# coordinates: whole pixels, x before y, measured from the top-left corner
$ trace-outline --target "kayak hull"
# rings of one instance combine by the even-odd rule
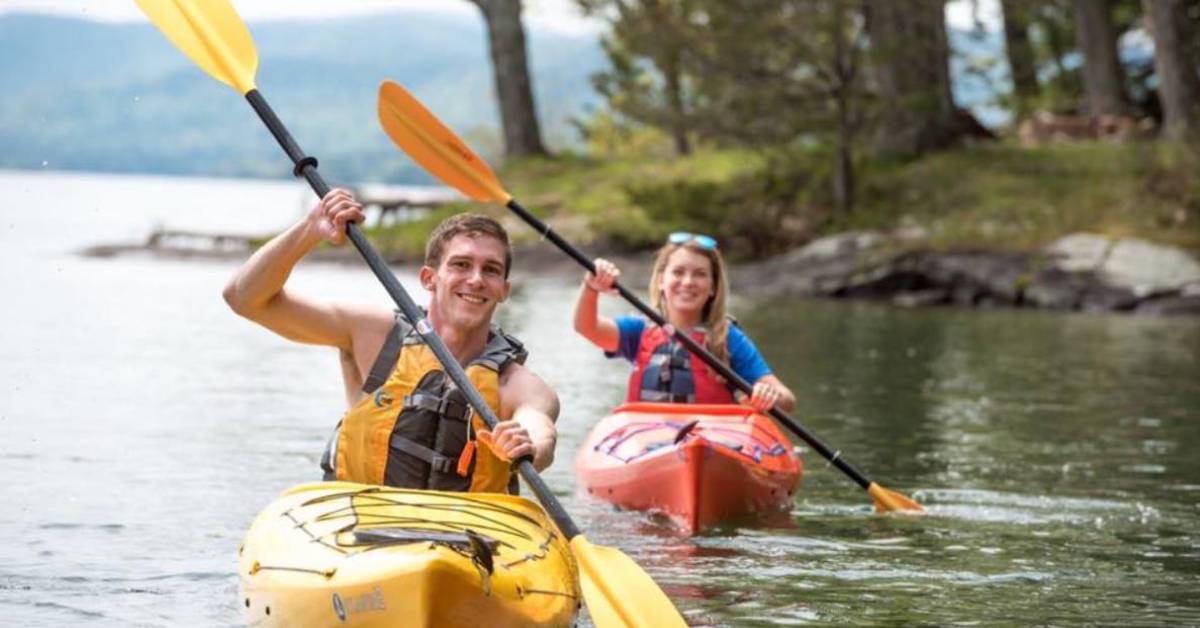
[[[789,509],[802,476],[802,465],[791,444],[770,419],[744,406],[722,405],[629,403],[619,407],[595,426],[582,447],[577,462],[577,476],[584,489],[592,495],[627,509],[657,511],[666,515],[686,533],[693,534],[725,521]]]
[[[537,505],[520,497],[498,494],[421,491],[339,482],[323,482],[294,487],[264,509],[252,524],[239,554],[239,571],[243,604],[249,625],[301,627],[336,626],[372,627],[411,626],[571,626],[581,602],[577,567],[566,542]]]

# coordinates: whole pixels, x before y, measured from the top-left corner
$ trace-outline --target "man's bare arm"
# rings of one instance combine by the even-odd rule
[[[362,308],[348,307],[295,294],[286,289],[285,285],[295,265],[324,240],[339,243],[343,240],[346,221],[362,219],[361,206],[345,190],[332,190],[306,217],[256,251],[230,280],[223,293],[225,300],[235,312],[289,339],[306,343],[334,346],[349,352],[353,350],[352,331],[355,318],[363,314]]]
[[[505,370],[500,382],[501,422],[493,432],[493,439],[502,454],[512,459],[528,453],[532,454],[534,467],[541,472],[553,463],[557,437],[556,421],[560,408],[557,394],[540,378],[522,365],[514,364]]]

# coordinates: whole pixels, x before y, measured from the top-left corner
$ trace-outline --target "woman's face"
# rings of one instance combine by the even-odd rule
[[[700,322],[704,306],[715,293],[716,288],[712,264],[708,257],[687,248],[680,248],[670,254],[664,267],[661,282],[661,288],[668,313],[696,318],[696,322]]]

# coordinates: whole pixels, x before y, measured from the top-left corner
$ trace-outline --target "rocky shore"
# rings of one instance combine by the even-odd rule
[[[732,265],[733,290],[738,295],[754,298],[783,296],[887,301],[902,307],[952,305],[978,307],[1016,307],[1093,312],[1107,311],[1175,315],[1200,315],[1200,262],[1182,249],[1132,238],[1113,238],[1084,232],[1068,236],[1035,253],[983,251],[936,252],[919,246],[922,236],[918,229],[893,233],[851,232],[829,236],[768,260]],[[94,246],[81,253],[98,258],[139,252],[164,257],[245,258],[253,251],[252,238],[241,236],[163,232],[140,244]],[[581,268],[546,242],[515,247],[515,279],[539,275],[582,276]],[[602,252],[622,268],[624,284],[642,289],[648,277],[652,253]],[[352,246],[316,250],[310,257],[327,262],[362,263]],[[390,256],[390,262],[399,266],[419,263]]]
[[[750,296],[794,296],[885,300],[901,306],[955,305],[985,307],[1024,307],[1068,311],[1115,311],[1161,314],[1200,314],[1200,264],[1184,250],[1136,239],[1080,233],[1064,237],[1037,253],[1008,253],[981,251],[939,252],[915,247],[920,234],[902,233],[853,232],[826,237],[778,257],[737,267],[733,272],[736,292]]]

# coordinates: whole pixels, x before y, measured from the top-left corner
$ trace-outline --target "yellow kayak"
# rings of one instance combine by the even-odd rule
[[[488,493],[456,493],[402,489],[342,482],[323,482],[296,486],[265,508],[254,521],[238,554],[243,605],[250,625],[291,627],[498,626],[571,626],[581,602],[578,570],[567,543],[537,504],[517,496]]]

